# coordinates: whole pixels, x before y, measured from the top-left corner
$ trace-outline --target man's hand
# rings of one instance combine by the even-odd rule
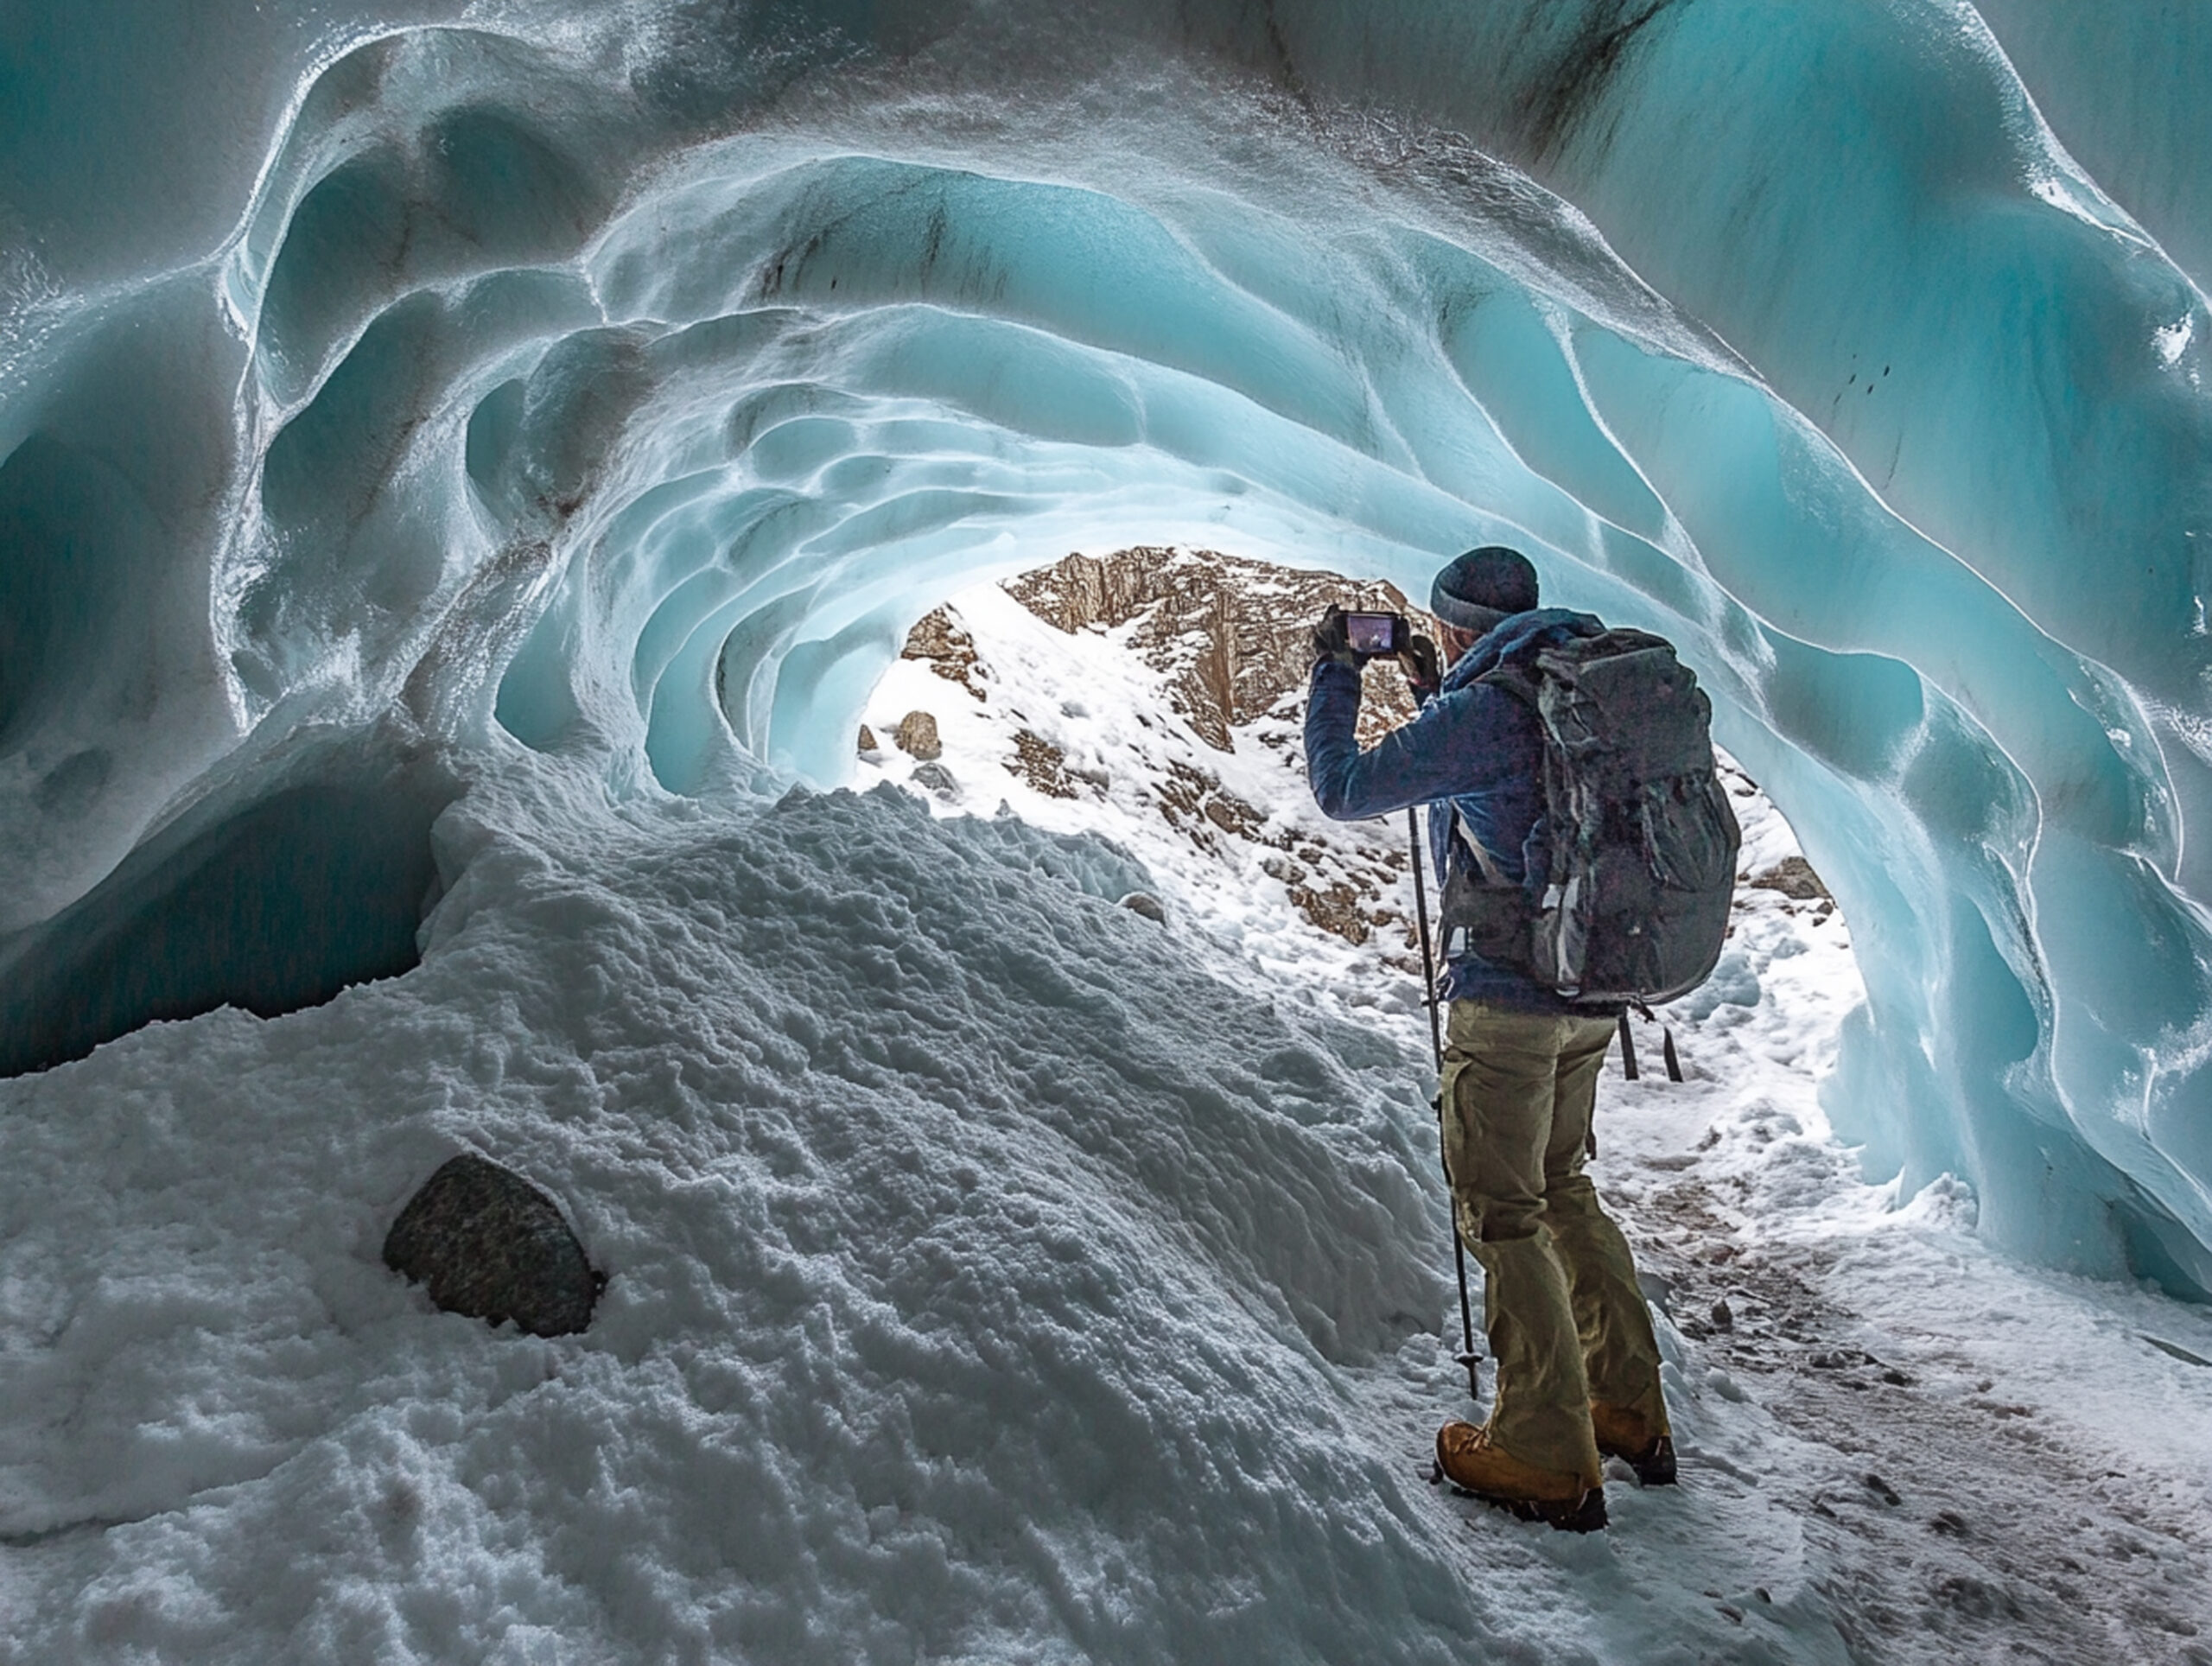
[[[1433,696],[1440,688],[1440,664],[1437,645],[1425,636],[1417,633],[1410,636],[1407,646],[1396,657],[1417,702]]]
[[[1313,630],[1312,639],[1318,660],[1332,661],[1358,672],[1363,669],[1366,658],[1350,645],[1344,610],[1332,603]]]

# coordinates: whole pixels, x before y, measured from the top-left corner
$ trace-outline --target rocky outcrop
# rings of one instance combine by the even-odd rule
[[[1102,557],[1071,555],[1055,565],[1007,582],[1004,588],[1029,610],[1066,632],[1116,628],[1138,620],[1131,646],[1147,664],[1169,674],[1173,707],[1211,747],[1233,751],[1232,730],[1267,713],[1287,695],[1303,689],[1313,659],[1310,627],[1332,602],[1347,608],[1408,613],[1418,628],[1434,637],[1436,624],[1390,584],[1289,569],[1213,552],[1138,546]],[[1360,738],[1367,745],[1413,714],[1402,677],[1385,667],[1368,680]]]
[[[978,702],[988,698],[982,684],[989,673],[981,666],[972,636],[944,607],[939,607],[923,617],[911,630],[899,657],[925,661],[934,674],[959,685]]]
[[[1014,739],[1016,750],[1009,766],[1032,786],[1047,796],[1073,799],[1078,791],[1071,779],[1064,750],[1025,728],[1016,733]]]
[[[1803,900],[1830,900],[1830,894],[1823,881],[1802,855],[1789,855],[1775,867],[1748,880],[1750,887],[1772,890],[1789,898]]]
[[[1405,613],[1433,639],[1437,623],[1383,581],[1358,582],[1204,551],[1141,546],[1097,557],[1077,555],[1004,583],[1003,589],[1036,616],[1067,633],[1116,631],[1142,661],[1164,674],[1170,704],[1206,747],[1231,753],[1240,737],[1299,772],[1302,746],[1299,720],[1313,658],[1311,627],[1328,607]],[[1232,864],[1262,855],[1262,866],[1307,922],[1353,944],[1413,945],[1412,926],[1398,900],[1408,860],[1398,832],[1303,832],[1245,800],[1182,742],[1186,755],[1132,759],[1135,792],[1198,850]],[[1064,800],[1105,799],[1113,781],[1094,757],[1080,760],[1018,713],[999,712],[986,718],[1013,716],[1011,750],[994,760],[1042,797]],[[1007,690],[957,611],[939,607],[914,625],[901,652],[989,705]],[[1386,664],[1367,677],[1358,735],[1369,746],[1414,713],[1401,672]],[[912,712],[884,739],[921,759],[937,756],[934,718]],[[962,791],[942,765],[924,762],[908,773],[909,785],[953,802]]]

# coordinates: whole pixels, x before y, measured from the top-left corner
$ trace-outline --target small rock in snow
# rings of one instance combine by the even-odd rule
[[[550,1197],[520,1176],[476,1154],[463,1153],[441,1166],[400,1213],[385,1240],[383,1254],[386,1264],[411,1281],[426,1283],[433,1303],[442,1309],[499,1323],[512,1319],[523,1330],[548,1338],[584,1330],[603,1281]]]
[[[957,796],[959,790],[955,778],[943,765],[931,760],[918,765],[912,773],[911,780],[916,785],[946,800]]]
[[[1830,894],[1817,874],[1802,855],[1785,856],[1777,866],[1749,880],[1748,883],[1753,887],[1774,890],[1786,896],[1799,900],[1828,899]]]
[[[872,729],[866,723],[859,727],[857,740],[857,750],[863,754],[874,753],[880,749],[880,744]]]
[[[1159,924],[1166,925],[1166,916],[1163,906],[1158,898],[1147,892],[1136,891],[1127,893],[1119,900],[1118,906],[1136,912]]]
[[[923,709],[908,712],[900,722],[893,735],[894,742],[899,749],[925,762],[932,761],[941,757],[943,749],[936,721],[931,714]]]

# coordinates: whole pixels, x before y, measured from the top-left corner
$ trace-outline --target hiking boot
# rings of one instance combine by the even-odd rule
[[[1647,1421],[1634,1411],[1592,1402],[1591,1407],[1593,1435],[1601,1455],[1622,1458],[1634,1469],[1641,1485],[1675,1485],[1677,1480],[1675,1457],[1670,1434],[1652,1433]]]
[[[1577,1473],[1545,1469],[1520,1460],[1491,1442],[1488,1430],[1457,1421],[1440,1428],[1436,1443],[1437,1466],[1443,1477],[1462,1490],[1525,1521],[1542,1521],[1560,1530],[1589,1532],[1604,1529],[1607,1523],[1602,1486],[1591,1485]]]

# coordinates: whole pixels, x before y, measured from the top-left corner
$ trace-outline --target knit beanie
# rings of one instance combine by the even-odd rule
[[[1439,571],[1433,584],[1430,609],[1444,623],[1482,635],[1512,614],[1531,610],[1538,605],[1538,580],[1534,566],[1519,552],[1503,546],[1482,546],[1458,556]]]

